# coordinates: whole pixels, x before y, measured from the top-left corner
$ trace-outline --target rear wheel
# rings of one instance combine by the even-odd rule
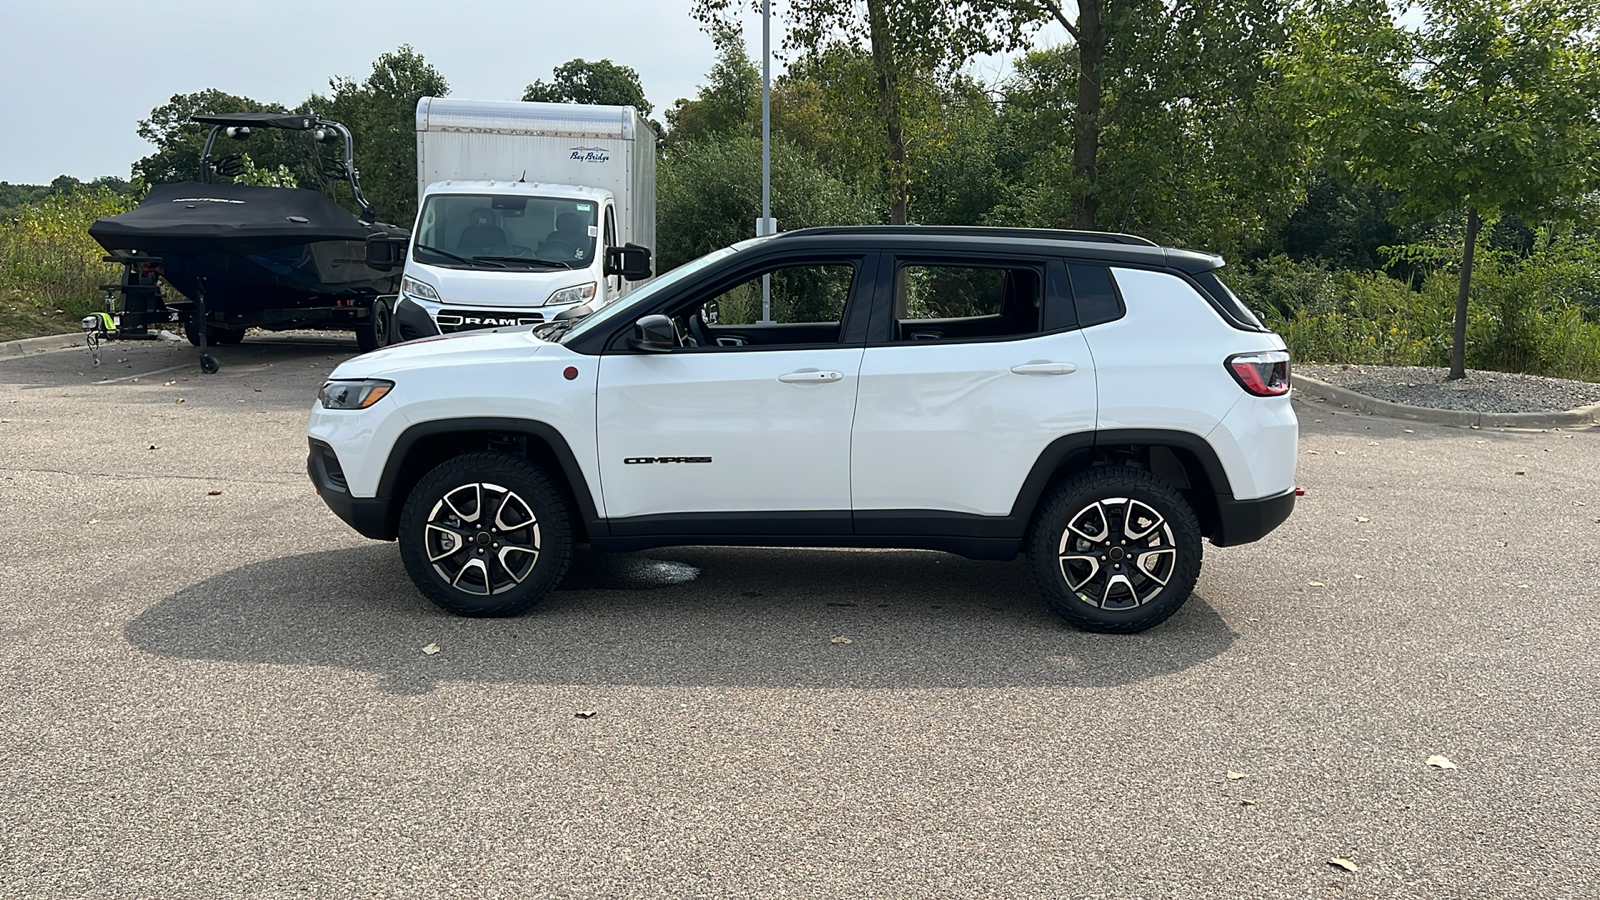
[[[364,353],[373,351],[389,345],[392,341],[391,330],[391,312],[387,301],[381,298],[374,301],[368,319],[356,325],[355,332],[359,350]]]
[[[520,458],[497,452],[477,452],[451,458],[423,477],[410,494],[402,510],[399,533],[401,555],[411,579],[432,602],[454,614],[473,617],[515,616],[533,607],[558,585],[572,557],[572,531],[566,505],[559,490],[542,469]]]
[[[1049,606],[1069,623],[1083,630],[1112,633],[1133,633],[1151,628],[1174,614],[1189,597],[1199,574],[1202,552],[1198,522],[1192,509],[1174,488],[1142,469],[1109,466],[1093,468],[1061,484],[1041,506],[1034,521],[1027,554],[1037,583]]]

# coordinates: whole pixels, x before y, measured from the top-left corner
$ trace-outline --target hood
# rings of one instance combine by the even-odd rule
[[[407,265],[407,273],[436,287],[443,305],[524,309],[539,309],[556,290],[597,281],[593,268],[565,270],[523,270],[512,268],[501,270],[458,269],[432,266],[412,262]]]
[[[471,331],[414,340],[355,357],[339,365],[329,378],[336,379],[379,377],[408,370],[460,364],[526,359],[549,344],[531,334],[531,326],[499,330]]]

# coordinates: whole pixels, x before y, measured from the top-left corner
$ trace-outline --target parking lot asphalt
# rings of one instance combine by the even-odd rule
[[[1077,633],[1057,622],[1035,594],[1025,563],[979,563],[932,552],[674,549],[611,558],[581,554],[565,588],[528,616],[464,621],[438,612],[409,585],[394,545],[363,540],[326,510],[305,478],[303,423],[319,381],[354,350],[353,340],[315,336],[219,348],[220,374],[201,376],[188,345],[110,344],[98,369],[81,350],[0,360],[0,841],[0,897],[551,897],[1596,898],[1600,831],[1600,652],[1600,431],[1505,431],[1404,423],[1300,403],[1302,502],[1287,524],[1255,546],[1208,549],[1196,595],[1165,625],[1131,638]]]

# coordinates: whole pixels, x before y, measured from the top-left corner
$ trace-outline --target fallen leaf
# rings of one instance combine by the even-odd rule
[[[87,524],[91,525],[98,524],[100,520],[96,519],[90,519]]]
[[[1404,433],[1413,434],[1415,433],[1415,431],[1411,429],[1403,429]]]
[[[1518,470],[1513,473],[1518,476],[1522,476],[1526,474],[1524,470]]]
[[[148,449],[151,450],[157,450],[158,446],[153,444],[151,445],[150,445]]]
[[[1249,777],[1246,773],[1230,770],[1226,774],[1227,780],[1239,780]]]
[[[163,383],[163,386],[171,386],[177,383],[175,380],[170,380]]]
[[[1334,451],[1336,456],[1337,455],[1346,455],[1346,451]]]
[[[595,717],[597,714],[597,710],[591,709],[584,710],[575,711],[575,717],[581,719],[589,719]]]
[[[207,496],[220,496],[222,492],[219,490],[212,490],[207,492]]]
[[[1449,759],[1442,755],[1432,755],[1426,761],[1426,765],[1441,769],[1457,769],[1458,767]]]
[[[1502,540],[1498,540],[1495,542],[1497,547],[1509,547],[1508,542]]]
[[[1586,506],[1586,503],[1583,501],[1573,501],[1574,505],[1580,507]]]
[[[838,644],[849,644],[853,643],[852,639],[844,636],[836,636],[831,639],[831,643]]]
[[[1363,516],[1358,516],[1354,519],[1359,523],[1365,523],[1370,522],[1370,518]]]
[[[1333,866],[1343,869],[1349,872],[1354,873],[1358,871],[1357,865],[1351,859],[1340,857],[1330,858],[1328,863]]]
[[[1325,587],[1325,584],[1322,582],[1313,580],[1306,583],[1310,586],[1317,587]]]
[[[441,649],[437,643],[431,643],[422,648],[422,653],[426,655],[434,655],[439,653]]]
[[[175,399],[175,403],[180,404],[184,403],[185,399],[180,397]]]
[[[1379,445],[1377,441],[1370,441],[1366,443],[1369,445],[1367,446],[1377,446]]]
[[[1353,578],[1357,580],[1361,580],[1365,578],[1365,576],[1361,574],[1353,574]]]
[[[1244,806],[1252,806],[1256,805],[1256,801],[1249,799],[1241,799],[1240,804]]]
[[[1307,451],[1310,455],[1319,455],[1319,451],[1314,450],[1311,450]]]

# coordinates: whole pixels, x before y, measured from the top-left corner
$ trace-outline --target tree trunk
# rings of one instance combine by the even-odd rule
[[[1102,21],[1102,0],[1079,0],[1077,27],[1079,55],[1079,71],[1076,106],[1073,125],[1073,175],[1078,189],[1071,220],[1072,228],[1095,229],[1099,204],[1096,194],[1098,145],[1100,136],[1104,64],[1107,36]]]
[[[901,97],[890,23],[884,0],[867,0],[871,53],[878,90],[879,110],[885,129],[888,154],[888,176],[891,200],[889,224],[906,225],[909,194],[909,175],[905,161],[905,145]]]
[[[1465,351],[1467,335],[1468,303],[1476,240],[1479,228],[1479,216],[1476,207],[1468,207],[1465,242],[1455,313],[1450,368],[1447,380],[1458,380],[1465,378]]]

